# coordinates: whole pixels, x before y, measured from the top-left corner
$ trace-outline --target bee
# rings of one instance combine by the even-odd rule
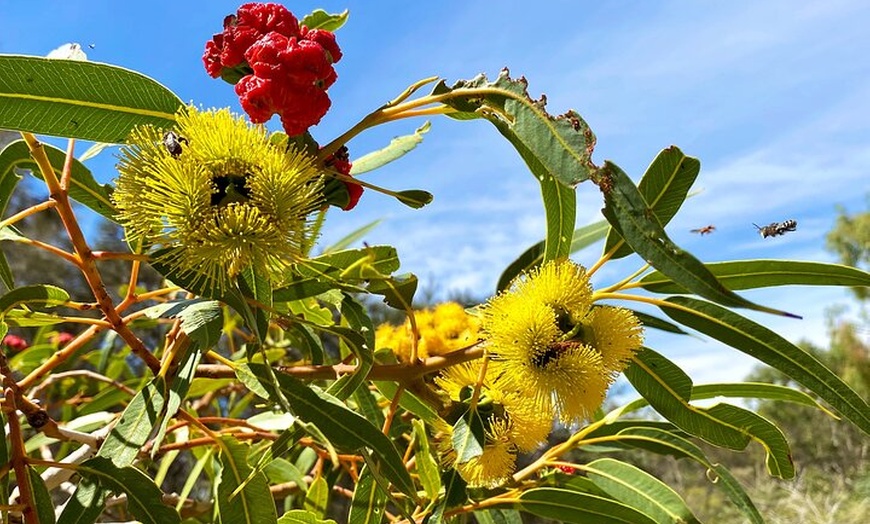
[[[179,135],[172,131],[168,131],[163,136],[163,144],[172,157],[176,158],[180,156],[182,152],[182,143],[187,144],[189,143],[187,139]]]
[[[796,230],[797,223],[796,220],[790,219],[781,223],[775,222],[763,227],[753,223],[763,238],[772,237],[782,235],[787,232],[791,232]]]
[[[697,229],[693,229],[689,232],[696,233],[697,233],[703,236],[704,235],[712,233],[716,228],[712,225],[708,225]]]

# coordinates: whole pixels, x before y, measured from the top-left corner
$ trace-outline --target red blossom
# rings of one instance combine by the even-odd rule
[[[248,3],[241,6],[236,14],[225,17],[222,32],[214,35],[212,40],[207,43],[203,59],[207,71],[214,79],[222,75],[224,69],[235,69],[243,65],[245,52],[264,35],[274,32],[290,37],[300,36],[300,28],[294,15],[282,5],[271,3]]]
[[[207,43],[203,59],[207,72],[214,77],[221,77],[234,84],[243,109],[254,123],[264,123],[276,114],[280,116],[286,134],[293,136],[305,133],[310,126],[318,124],[331,105],[326,91],[338,78],[332,65],[341,58],[342,54],[332,33],[324,30],[300,27],[296,18],[282,6],[275,4],[250,3],[242,6],[236,15],[229,15],[224,22],[224,31]]]
[[[352,165],[349,159],[348,150],[346,146],[342,146],[333,154],[327,157],[324,162],[325,165],[344,175],[349,176]],[[364,188],[359,184],[342,180],[342,182],[347,193],[348,202],[341,208],[346,211],[353,209],[357,204],[363,192]]]
[[[21,351],[27,349],[29,345],[28,345],[27,341],[22,338],[15,335],[6,335],[3,339],[2,343],[11,350],[16,351]]]
[[[572,474],[576,473],[576,469],[572,466],[566,465],[557,465],[556,468],[564,473],[568,474]]]

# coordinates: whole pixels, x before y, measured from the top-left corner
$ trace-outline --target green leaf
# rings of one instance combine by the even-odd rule
[[[199,348],[207,350],[214,346],[218,341],[221,335],[223,312],[219,301],[200,299],[185,299],[163,303],[145,309],[140,312],[149,318],[181,318],[181,329],[189,337],[198,344]]]
[[[72,160],[69,190],[69,197],[86,206],[110,221],[117,222],[117,211],[111,200],[112,186],[98,183],[89,169],[77,159]],[[42,172],[31,156],[25,140],[18,140],[9,144],[0,154],[0,179],[7,177],[15,170],[26,170],[35,178],[43,180]],[[49,144],[42,143],[42,146],[56,176],[61,178],[66,156],[65,152]]]
[[[286,286],[273,291],[274,302],[287,302],[318,295],[329,290],[362,283],[374,273],[375,276],[391,274],[399,268],[400,264],[395,247],[389,246],[370,246],[363,248],[332,252],[295,265],[291,282]],[[350,290],[361,291],[363,289],[351,287]]]
[[[666,321],[657,317],[635,310],[631,310],[633,315],[638,319],[645,328],[653,328],[672,333],[679,334],[688,334],[675,324]]]
[[[55,307],[65,304],[70,298],[69,294],[61,288],[49,285],[34,284],[13,289],[0,297],[0,316],[2,316],[12,308],[21,305],[41,309]]]
[[[660,454],[692,459],[700,464],[706,469],[716,474],[714,479],[708,474],[707,478],[713,483],[724,491],[729,498],[750,520],[754,524],[763,524],[764,520],[741,485],[730,473],[727,468],[711,462],[700,448],[686,439],[671,432],[655,428],[628,428],[618,433],[621,442]]]
[[[344,400],[348,398],[364,384],[374,362],[373,351],[375,345],[374,334],[374,327],[364,307],[349,295],[345,295],[342,300],[341,307],[341,316],[347,321],[349,329],[337,327],[328,328],[327,331],[339,335],[342,348],[354,354],[357,358],[357,366],[353,373],[342,376],[329,387],[328,392],[340,400]]]
[[[346,22],[350,13],[346,8],[343,12],[336,14],[328,13],[322,9],[316,9],[309,14],[305,16],[299,21],[300,25],[304,25],[309,29],[322,29],[327,31],[334,32],[343,26]]]
[[[200,361],[203,353],[196,340],[192,339],[192,343],[181,357],[176,357],[178,361],[174,363],[174,369],[170,369],[166,376],[171,379],[169,387],[165,393],[166,401],[159,419],[160,423],[156,435],[151,441],[152,458],[156,455],[163,440],[171,418],[176,414],[186,397],[195,374],[196,368]]]
[[[665,313],[675,321],[701,332],[749,355],[784,373],[820,397],[864,432],[870,434],[870,406],[839,377],[814,357],[772,331],[740,315],[711,303],[686,297],[670,297],[660,305]]]
[[[0,103],[5,109],[0,115],[0,128],[57,136],[112,143],[122,143],[136,125],[151,125],[167,129],[173,126],[176,111],[184,104],[177,96],[159,83],[139,73],[114,66],[83,61],[63,60],[26,56],[0,55]]]
[[[304,510],[290,510],[284,514],[281,518],[278,519],[277,524],[337,524],[335,520],[329,519],[323,520]]]
[[[38,472],[31,467],[27,466],[26,469],[28,474],[31,491],[33,495],[37,522],[40,524],[55,524],[55,519],[54,504],[45,483]]]
[[[308,488],[303,504],[303,509],[320,518],[324,517],[328,507],[328,503],[330,487],[326,481],[322,476],[317,476],[311,483]]]
[[[95,523],[102,513],[105,505],[105,492],[98,483],[83,479],[78,485],[72,496],[70,497],[57,521],[57,524],[91,524]]]
[[[395,275],[389,278],[384,278],[371,281],[367,289],[370,293],[383,296],[383,301],[389,306],[401,310],[406,311],[410,310],[418,284],[418,280],[416,276],[410,273],[399,275]]]
[[[430,501],[435,501],[441,488],[441,482],[438,464],[430,451],[429,441],[423,421],[419,419],[412,419],[415,448],[415,462],[419,479],[427,496]]]
[[[100,448],[98,456],[110,459],[118,467],[131,465],[161,419],[165,405],[165,382],[163,377],[156,377],[137,393],[127,406],[118,422],[112,429]]]
[[[689,524],[700,524],[679,494],[655,477],[632,465],[611,458],[602,458],[594,461],[584,466],[587,476],[600,488],[616,499],[625,503],[658,522],[669,522]]]
[[[508,266],[501,275],[497,284],[497,291],[499,292],[507,288],[511,281],[520,274],[529,271],[543,263],[545,247],[545,241],[542,240],[529,248]],[[574,253],[603,238],[609,227],[605,219],[576,229],[574,230],[569,252]]]
[[[489,82],[484,74],[467,81],[460,81],[448,88],[442,80],[433,90],[433,95],[450,95],[443,102],[459,111],[466,117],[488,119],[516,149],[528,164],[533,158],[543,171],[531,169],[538,178],[544,173],[570,188],[589,178],[595,167],[591,160],[595,137],[582,117],[573,110],[555,118],[546,112],[545,99],[533,100],[528,96],[526,79],[513,80],[506,69],[501,71],[495,82]]]
[[[741,260],[705,264],[714,276],[729,289],[735,290],[788,285],[810,285],[863,287],[870,286],[870,274],[856,267],[827,263],[784,260]],[[650,292],[671,294],[687,292],[680,285],[676,284],[656,270],[640,280],[642,287]]]
[[[275,505],[265,474],[259,472],[249,479],[252,469],[247,460],[250,447],[237,441],[231,437],[223,436],[218,443],[221,449],[219,456],[221,471],[216,498],[218,509],[222,522],[237,524],[263,524],[274,523],[278,520]],[[231,495],[245,482],[244,486],[235,496]]]
[[[485,441],[483,421],[476,409],[468,411],[454,423],[451,439],[452,446],[456,454],[456,462],[460,464],[467,462],[482,455]]]
[[[411,151],[423,141],[423,135],[428,132],[431,126],[427,120],[423,125],[416,129],[413,134],[397,137],[392,139],[388,146],[380,150],[374,151],[354,159],[350,173],[355,176],[381,167],[400,158]]]
[[[715,445],[737,450],[743,449],[751,438],[765,448],[768,470],[771,475],[783,478],[792,478],[795,472],[788,444],[782,432],[774,425],[759,415],[739,407],[727,404],[717,404],[708,408],[700,408],[690,404],[692,385],[687,376],[671,362],[653,351],[646,349],[636,355],[632,365],[626,369],[626,375],[635,387],[657,411],[680,428]]]
[[[428,521],[431,524],[442,524],[449,521],[444,519],[444,512],[465,503],[468,499],[467,484],[458,473],[455,469],[449,469],[442,474],[442,485],[444,486],[445,494],[436,504]]]
[[[401,203],[413,209],[419,209],[427,205],[433,201],[434,197],[431,193],[424,190],[414,189],[410,190],[393,191],[393,196]]]
[[[427,403],[406,389],[402,389],[399,405],[404,409],[415,415],[425,422],[431,424],[443,424],[445,423],[434,409]],[[372,381],[380,393],[387,399],[392,399],[399,393],[397,384],[395,382],[383,381]]]
[[[794,317],[794,315],[752,303],[729,290],[709,271],[701,261],[679,247],[670,240],[646,203],[637,188],[625,173],[616,165],[608,161],[596,176],[605,198],[605,207],[603,212],[608,221],[620,234],[634,251],[654,267],[690,292],[718,303],[731,307],[742,307],[769,313]]]
[[[643,396],[656,411],[680,428],[715,445],[735,450],[743,450],[749,442],[749,435],[739,429],[721,421],[710,415],[707,410],[689,404],[692,388],[691,379],[672,362],[652,350],[646,348],[636,354],[632,362],[625,370],[625,375],[638,392]]]
[[[384,519],[388,498],[377,482],[371,472],[371,468],[365,466],[360,473],[359,479],[355,487],[347,522],[351,524],[380,524]]]
[[[377,219],[360,227],[343,237],[331,245],[323,249],[324,254],[331,254],[346,249],[355,242],[363,238],[367,234],[374,229],[381,223],[382,219]]]
[[[522,510],[544,518],[549,518],[562,522],[580,524],[656,524],[655,520],[620,502],[603,497],[562,488],[541,487],[528,490],[521,494],[519,506]]]
[[[538,179],[541,185],[542,195],[546,218],[547,230],[543,258],[543,262],[567,257],[570,253],[576,217],[576,194],[575,190],[560,183],[557,179],[540,175]]]
[[[646,170],[638,185],[638,190],[659,223],[663,227],[667,225],[676,213],[684,201],[700,170],[700,163],[698,159],[687,156],[675,145],[661,151]],[[612,229],[609,233],[604,248],[605,254],[615,247],[618,243],[622,243],[611,256],[611,259],[618,259],[630,254],[633,250],[623,242],[616,230]]]
[[[410,497],[416,499],[416,490],[400,456],[393,443],[377,428],[364,418],[327,394],[308,387],[296,379],[285,374],[277,374],[278,385],[290,401],[293,413],[304,421],[314,424],[329,438],[336,447],[352,451],[370,448],[378,458],[382,472],[397,488]],[[250,368],[257,377],[263,377],[267,372],[262,364],[250,364]],[[264,387],[268,388],[271,386],[261,381]]]
[[[104,457],[95,457],[84,462],[77,468],[77,472],[83,477],[100,484],[102,488],[115,493],[124,493],[127,497],[127,508],[142,524],[167,524],[180,523],[181,519],[177,511],[173,508],[164,504],[162,500],[163,493],[144,472],[130,466],[120,467],[112,461]]]
[[[55,314],[36,311],[29,311],[18,309],[14,309],[5,314],[4,318],[9,325],[15,327],[31,327],[50,326],[66,322],[66,318]]]
[[[595,138],[585,121],[573,110],[557,117],[550,116],[545,109],[546,98],[535,101],[528,96],[526,79],[512,80],[505,68],[491,84],[483,74],[469,81],[460,81],[449,89],[442,80],[433,91],[434,95],[450,95],[443,102],[459,111],[461,115],[450,116],[481,117],[490,121],[507,140],[513,145],[541,186],[547,224],[547,230],[544,254],[545,261],[567,256],[570,252],[570,245],[576,217],[576,196],[573,187],[589,178],[596,168],[591,159]]]

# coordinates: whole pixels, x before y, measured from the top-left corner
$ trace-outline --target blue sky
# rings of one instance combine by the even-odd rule
[[[673,143],[702,162],[695,195],[667,227],[672,239],[705,261],[769,258],[833,261],[823,249],[825,232],[833,225],[837,204],[852,212],[865,211],[870,184],[870,4],[859,0],[740,2],[520,2],[294,2],[286,4],[298,16],[318,7],[334,12],[350,9],[349,23],[337,33],[345,57],[337,66],[339,80],[329,91],[334,106],[313,133],[324,144],[415,81],[436,74],[451,82],[486,72],[492,79],[503,66],[528,79],[532,97],[546,92],[553,115],[572,108],[582,114],[598,137],[594,161],[613,160],[636,180],[659,151]],[[394,189],[424,188],[436,195],[433,204],[415,212],[369,190],[353,213],[331,212],[322,238],[324,246],[374,219],[384,221],[364,239],[371,244],[390,243],[398,247],[404,270],[418,274],[422,285],[489,296],[503,267],[545,233],[538,186],[514,151],[488,123],[436,119],[420,148],[364,179]],[[207,77],[200,60],[205,41],[220,30],[223,17],[237,9],[237,2],[0,1],[0,53],[44,55],[65,42],[80,42],[91,60],[119,65],[148,74],[197,105],[239,108],[231,86]],[[747,291],[747,298],[804,316],[802,321],[749,314],[792,340],[825,341],[825,308],[850,300],[844,290],[802,287]],[[670,337],[651,332],[647,344],[676,360],[698,382],[741,379],[753,364],[747,356],[696,337]],[[353,158],[386,145],[392,137],[413,132],[423,121],[404,121],[371,131],[348,144]],[[595,187],[586,183],[579,188],[578,225],[600,220],[601,196]],[[751,224],[797,219],[798,231],[773,239],[761,239]],[[595,277],[598,285],[609,284],[639,267],[637,258],[605,266]],[[114,178],[113,157],[106,153],[89,164],[101,181]],[[576,261],[591,265],[601,252],[598,245],[576,254]],[[711,223],[717,231],[703,238],[688,231]]]

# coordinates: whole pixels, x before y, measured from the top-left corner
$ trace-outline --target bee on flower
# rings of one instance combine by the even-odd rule
[[[290,265],[304,256],[311,239],[310,215],[322,201],[322,178],[313,157],[287,146],[286,139],[272,142],[263,126],[253,126],[226,109],[204,111],[189,107],[177,115],[175,133],[188,139],[182,155],[175,154],[164,146],[164,131],[148,126],[135,129],[122,149],[118,166],[119,176],[113,199],[119,211],[119,218],[131,242],[142,242],[158,261],[199,285],[220,289],[249,267],[279,283]]]
[[[588,417],[600,405],[617,374],[622,371],[633,354],[641,348],[643,336],[639,321],[630,311],[612,306],[592,306],[592,288],[584,268],[568,260],[550,262],[516,279],[508,290],[493,298],[481,308],[483,338],[492,358],[499,362],[508,381],[542,411],[555,411],[563,422],[567,423]]]

